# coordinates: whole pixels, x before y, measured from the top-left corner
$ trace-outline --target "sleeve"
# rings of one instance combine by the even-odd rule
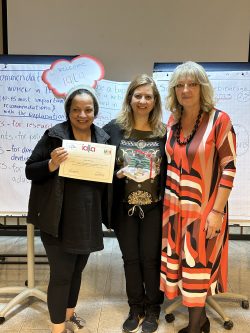
[[[107,229],[111,229],[111,216],[112,198],[112,193],[113,195],[112,188],[112,184],[107,184],[104,192],[101,204],[102,204],[102,222],[106,227]]]
[[[118,149],[117,141],[117,137],[120,137],[120,134],[121,136],[122,139],[122,135],[120,133],[121,131],[121,130],[117,124],[115,119],[114,119],[110,121],[110,122],[103,126],[103,129],[110,137],[108,141],[108,143],[112,145],[116,145],[117,149]],[[115,162],[114,174],[114,178],[116,174],[119,171],[120,167]],[[117,181],[119,181],[118,179],[117,177]],[[119,140],[118,140],[119,142],[121,141]],[[117,154],[117,151],[116,152]]]
[[[50,158],[50,154],[53,149],[52,148],[51,139],[48,135],[46,131],[40,140],[39,140],[34,149],[31,155],[27,161],[26,162],[25,172],[27,179],[34,181],[39,182],[43,181],[54,175],[57,171],[51,173],[49,170],[48,165]]]
[[[110,123],[105,124],[102,128],[108,135],[111,135],[111,133],[113,121],[108,122]]]
[[[216,146],[218,153],[219,157],[220,165],[222,172],[221,178],[219,184],[219,186],[230,189],[233,187],[233,183],[236,171],[236,135],[229,116],[225,113],[221,113],[216,122]]]

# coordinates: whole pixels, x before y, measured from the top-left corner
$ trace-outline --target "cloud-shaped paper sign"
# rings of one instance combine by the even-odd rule
[[[58,60],[52,63],[49,69],[45,70],[42,75],[42,79],[47,85],[50,90],[52,90],[53,94],[58,97],[65,97],[68,91],[75,86],[85,84],[95,88],[97,81],[104,78],[104,68],[101,62],[95,58],[91,56],[87,55],[82,55],[74,58],[70,61],[64,59]]]

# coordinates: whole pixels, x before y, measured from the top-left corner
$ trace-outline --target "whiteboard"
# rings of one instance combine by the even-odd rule
[[[243,224],[250,222],[250,173],[249,169],[250,163],[249,137],[250,123],[250,63],[202,63],[206,70],[215,92],[216,107],[226,112],[230,115],[236,133],[237,149],[237,157],[236,166],[237,170],[233,188],[229,200],[229,207],[230,221],[236,221]],[[168,83],[172,72],[177,64],[155,64],[153,77],[157,80],[163,102],[166,99]],[[165,109],[165,113],[164,118],[167,119],[171,115],[169,111]]]
[[[11,215],[18,216],[27,214],[29,193],[30,191],[30,181],[25,178],[25,163],[31,154],[32,150],[45,131],[45,130],[58,123],[66,120],[64,112],[64,104],[63,99],[56,98],[42,81],[41,76],[44,70],[49,68],[55,57],[9,57],[4,56],[5,63],[0,59],[0,181],[0,215]],[[101,127],[115,117],[120,109],[129,82],[117,82],[101,80],[96,88],[97,95],[100,103],[100,108],[98,116],[95,121],[95,124]],[[28,60],[32,63],[21,63]],[[40,63],[45,60],[47,63]],[[12,59],[12,63],[7,62]]]

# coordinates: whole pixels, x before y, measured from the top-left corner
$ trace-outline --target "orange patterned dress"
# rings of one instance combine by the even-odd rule
[[[161,272],[160,288],[168,298],[172,299],[181,294],[183,299],[183,304],[189,307],[204,306],[207,296],[227,291],[228,237],[228,213],[226,204],[223,224],[220,234],[210,240],[206,239],[205,225],[208,214],[212,210],[219,186],[232,189],[235,173],[236,139],[234,130],[229,117],[224,111],[214,110],[209,114],[205,112],[194,138],[186,145],[180,146],[176,140],[176,123],[171,115],[168,124],[168,132],[166,146],[166,151],[168,162],[163,215],[163,230]],[[181,132],[180,141],[184,139]]]

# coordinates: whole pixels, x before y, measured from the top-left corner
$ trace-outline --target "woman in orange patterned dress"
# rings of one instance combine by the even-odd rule
[[[195,62],[187,62],[178,66],[173,73],[169,83],[168,105],[172,114],[169,118],[166,151],[168,162],[164,202],[161,277],[161,289],[170,300],[181,294],[183,299],[183,304],[188,307],[189,315],[189,325],[178,332],[181,333],[210,332],[210,324],[205,311],[205,304],[207,296],[227,291],[228,231],[228,208],[227,203],[232,187],[235,174],[236,139],[234,130],[229,117],[226,113],[215,108],[213,98],[213,89],[204,68]]]

